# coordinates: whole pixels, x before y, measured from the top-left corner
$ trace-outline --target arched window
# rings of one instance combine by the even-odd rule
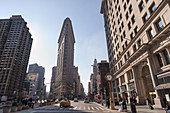
[[[163,52],[164,58],[165,56],[166,64],[170,64],[170,58],[166,49],[164,49]]]
[[[158,62],[161,68],[163,65],[163,63],[161,57],[159,53],[156,54],[156,55]]]

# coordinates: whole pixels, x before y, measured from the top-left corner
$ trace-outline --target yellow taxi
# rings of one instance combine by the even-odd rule
[[[67,107],[71,106],[71,104],[69,100],[68,99],[64,99],[60,101],[60,107]]]
[[[76,98],[74,98],[74,102],[78,102],[78,99]]]

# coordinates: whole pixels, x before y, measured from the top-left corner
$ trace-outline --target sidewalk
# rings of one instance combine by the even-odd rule
[[[164,109],[160,108],[155,108],[153,105],[154,109],[155,110],[148,109],[150,108],[146,105],[137,105],[136,108],[137,113],[166,113],[166,111]],[[121,109],[121,106],[115,106],[115,109],[117,110],[109,110],[110,112],[119,113],[120,113],[119,109]],[[127,112],[123,112],[126,113],[131,113],[130,105],[127,105]],[[102,106],[102,105],[97,103],[95,104],[97,104],[101,106]],[[105,106],[103,104],[104,107],[106,107],[107,110],[107,107]]]
[[[29,108],[29,109],[18,111],[17,112],[18,113],[25,113],[25,111],[33,110],[31,109],[33,108]],[[38,108],[39,106],[39,104],[37,102],[34,106],[34,108]],[[1,107],[0,112],[1,113],[3,113],[3,109]],[[13,112],[13,113],[17,113],[15,112]],[[28,112],[28,113],[29,113],[30,112]],[[12,112],[11,112],[11,113],[12,113]]]

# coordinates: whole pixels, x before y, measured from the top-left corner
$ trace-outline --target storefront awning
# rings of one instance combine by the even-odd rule
[[[166,89],[170,88],[170,83],[165,83],[167,84],[161,84],[155,87],[156,90]]]

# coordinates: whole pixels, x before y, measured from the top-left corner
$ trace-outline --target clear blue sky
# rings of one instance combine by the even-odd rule
[[[27,24],[30,29],[32,35],[33,41],[29,62],[29,64],[36,63],[41,66],[45,67],[45,82],[48,83],[50,82],[52,71],[52,67],[57,64],[57,51],[58,43],[57,43],[63,22],[66,17],[68,17],[71,19],[73,27],[76,42],[75,45],[75,53],[74,64],[79,67],[79,74],[82,82],[87,93],[88,83],[90,79],[90,75],[92,72],[92,68],[91,66],[93,63],[95,57],[99,63],[102,60],[107,60],[107,52],[106,41],[104,27],[103,16],[100,14],[101,0],[1,0],[0,14],[0,18],[9,18],[13,15],[22,15],[22,16],[28,24]],[[47,89],[49,91],[49,84]]]

